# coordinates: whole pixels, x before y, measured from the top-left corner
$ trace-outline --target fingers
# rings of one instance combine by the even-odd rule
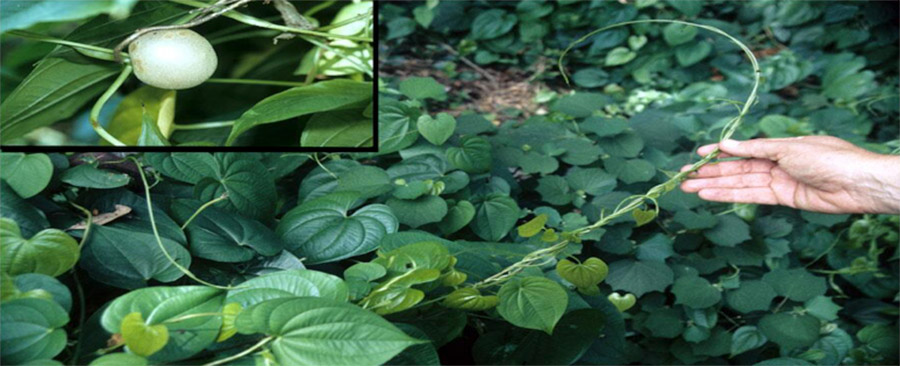
[[[713,188],[701,189],[698,193],[699,197],[705,200],[722,202],[745,203],[758,204],[775,205],[779,203],[773,191],[768,188],[756,187],[758,188],[741,188],[737,189],[721,188]]]
[[[747,174],[710,178],[691,179],[683,182],[681,186],[682,190],[689,193],[698,192],[703,189],[714,188],[745,188],[768,187],[772,180],[772,176],[767,173],[755,173],[751,174]]]
[[[755,173],[768,173],[777,165],[771,161],[759,159],[752,159],[748,160],[742,160],[728,161],[710,164],[702,167],[689,176],[692,178],[704,178],[735,175]],[[680,169],[683,171],[690,169],[691,165],[686,165]]]
[[[724,140],[717,144],[706,145],[698,148],[697,153],[702,156],[709,154],[717,147],[722,151],[719,158],[736,157],[743,157],[767,159],[777,161],[793,145],[798,144],[797,138],[787,138],[785,139],[756,139],[744,141],[728,140]]]

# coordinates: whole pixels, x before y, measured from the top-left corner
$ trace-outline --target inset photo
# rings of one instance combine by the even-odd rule
[[[373,1],[199,0],[143,1],[11,1],[2,1],[0,101],[0,145],[7,150],[30,146],[131,148],[154,147],[161,149],[248,149],[374,151],[377,147],[373,117],[373,62]]]

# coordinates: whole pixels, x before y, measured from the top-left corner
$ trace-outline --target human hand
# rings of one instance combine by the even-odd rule
[[[739,157],[748,159],[721,162],[704,166],[693,173],[680,185],[683,191],[691,193],[697,192],[699,197],[711,201],[782,205],[804,210],[828,213],[900,213],[900,156],[882,155],[870,152],[838,138],[827,136],[806,136],[794,138],[757,139],[745,141],[725,140],[719,143],[700,147],[697,152],[701,157],[711,152],[718,146],[722,153],[718,158]],[[684,166],[681,171],[687,170],[691,166]]]

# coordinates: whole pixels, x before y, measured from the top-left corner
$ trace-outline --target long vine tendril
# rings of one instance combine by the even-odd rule
[[[691,173],[712,161],[721,153],[717,148],[696,162],[688,169],[672,176],[666,182],[656,185],[643,194],[630,196],[619,203],[617,207],[610,213],[602,215],[600,219],[591,225],[570,232],[568,236],[551,246],[531,252],[518,261],[489,277],[472,285],[475,289],[497,286],[518,274],[526,268],[550,263],[566,248],[573,238],[577,239],[583,235],[606,225],[618,218],[641,208],[649,201],[654,203],[654,208],[658,214],[657,198],[673,189]],[[719,141],[729,139],[740,126],[749,109],[756,102],[761,73],[757,60],[750,49],[738,39],[715,27],[682,21],[652,19],[618,23],[592,31],[573,42],[563,51],[558,60],[558,67],[565,81],[569,85],[569,80],[562,61],[572,48],[599,33],[610,29],[628,25],[647,23],[661,23],[678,24],[696,27],[722,35],[740,47],[752,64],[754,75],[754,82],[752,90],[740,109],[739,114],[730,120],[722,130]]]

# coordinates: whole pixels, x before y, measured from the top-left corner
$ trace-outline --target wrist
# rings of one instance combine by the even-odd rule
[[[884,155],[876,154],[870,161],[868,169],[872,173],[870,176],[871,181],[868,185],[871,199],[876,212],[871,213],[894,214],[900,214],[900,156],[896,155]]]

